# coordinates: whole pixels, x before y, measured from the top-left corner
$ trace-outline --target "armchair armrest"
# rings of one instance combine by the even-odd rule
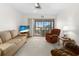
[[[52,35],[52,34],[48,32],[48,33],[45,34],[47,35]]]
[[[59,36],[55,34],[54,34],[51,36]]]
[[[58,35],[54,34],[52,35],[47,35],[50,37],[58,37]]]

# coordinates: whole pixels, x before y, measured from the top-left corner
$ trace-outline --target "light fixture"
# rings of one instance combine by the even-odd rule
[[[39,3],[35,3],[35,8],[41,9],[39,8],[41,8]]]

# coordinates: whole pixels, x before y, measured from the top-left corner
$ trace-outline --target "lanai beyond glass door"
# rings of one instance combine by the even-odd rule
[[[46,32],[47,32],[51,29],[53,28],[53,21],[51,20],[35,20],[34,25],[34,35],[39,36],[45,36]]]

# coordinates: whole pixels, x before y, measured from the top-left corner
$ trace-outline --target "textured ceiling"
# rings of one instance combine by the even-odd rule
[[[41,9],[37,9],[35,8],[35,4],[33,3],[13,3],[11,4],[10,5],[19,12],[25,15],[30,16],[36,17],[47,16],[56,16],[62,12],[66,10],[75,10],[76,8],[79,9],[79,4],[74,3],[76,4],[71,3],[73,4],[69,3],[40,3]]]

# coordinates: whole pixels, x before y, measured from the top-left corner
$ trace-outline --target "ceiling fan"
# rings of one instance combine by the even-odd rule
[[[35,3],[35,8],[40,9],[41,7],[39,3]]]

